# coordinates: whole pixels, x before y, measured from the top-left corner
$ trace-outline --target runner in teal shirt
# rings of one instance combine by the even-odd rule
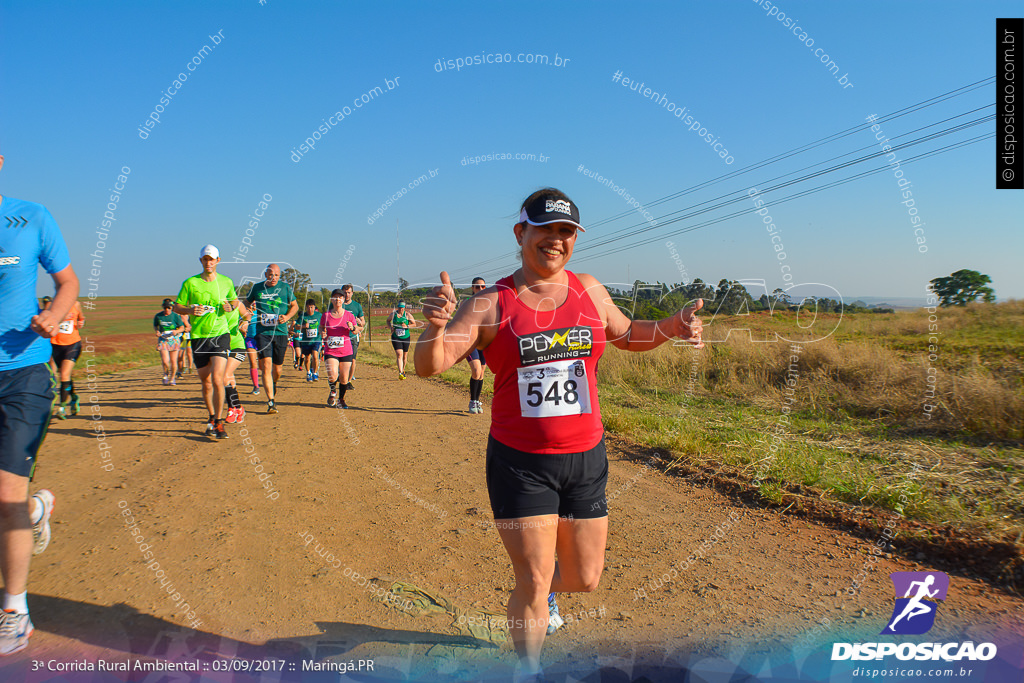
[[[266,281],[255,284],[246,296],[246,305],[253,309],[257,325],[256,338],[256,345],[263,382],[268,396],[268,414],[278,413],[275,401],[277,384],[280,378],[287,347],[288,335],[288,322],[293,319],[298,311],[298,304],[290,285],[280,280],[281,272],[278,264],[270,264],[265,271]]]

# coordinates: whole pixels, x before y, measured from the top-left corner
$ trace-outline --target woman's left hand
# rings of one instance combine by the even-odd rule
[[[677,316],[673,316],[673,336],[693,344],[695,348],[703,348],[704,344],[701,337],[703,327],[701,319],[694,314],[703,307],[703,299],[698,299],[694,305],[684,308]]]

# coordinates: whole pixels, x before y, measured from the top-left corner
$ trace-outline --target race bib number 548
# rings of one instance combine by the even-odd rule
[[[592,412],[585,366],[583,360],[565,360],[518,369],[518,389],[522,416],[531,418],[576,415]]]

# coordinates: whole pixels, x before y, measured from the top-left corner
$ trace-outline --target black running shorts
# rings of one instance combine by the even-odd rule
[[[557,514],[561,517],[580,519],[593,519],[607,516],[606,486],[608,474],[608,464],[603,434],[600,442],[593,448],[581,453],[553,454],[533,454],[510,448],[489,435],[486,458],[486,481],[494,519],[508,519]]]
[[[82,348],[81,340],[69,345],[64,345],[52,344],[52,358],[55,364],[59,367],[64,359],[76,362],[80,356]]]
[[[230,339],[230,335],[226,333],[217,337],[203,338],[195,338],[191,339],[191,344],[193,356],[193,364],[197,370],[203,368],[208,365],[211,359],[215,357],[222,357],[226,359],[229,353]]]
[[[273,365],[283,365],[287,350],[288,344],[288,337],[284,335],[258,334],[255,336],[256,342],[257,354],[259,359],[270,357]]]
[[[410,346],[410,339],[400,339],[392,338],[391,341],[394,350],[402,350],[408,353]]]
[[[244,348],[238,348],[234,349],[230,349],[229,354],[229,358],[235,359],[240,363],[244,362],[247,358],[247,350]]]

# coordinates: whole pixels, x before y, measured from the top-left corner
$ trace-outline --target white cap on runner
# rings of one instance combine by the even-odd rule
[[[199,258],[201,259],[205,256],[211,256],[214,258],[219,258],[219,251],[213,244],[208,244],[201,249]]]

